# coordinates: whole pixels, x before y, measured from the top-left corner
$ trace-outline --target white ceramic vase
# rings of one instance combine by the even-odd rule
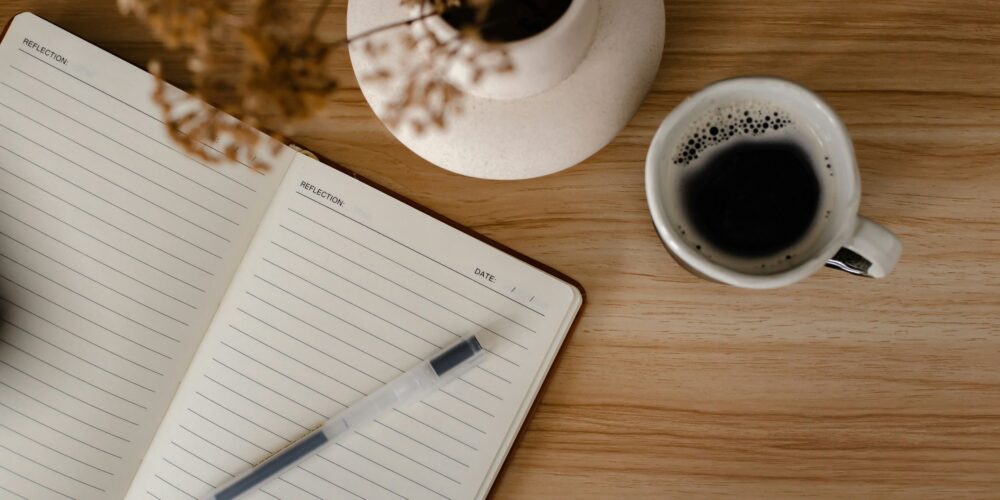
[[[664,0],[574,0],[554,25],[532,37],[503,45],[517,68],[512,74],[488,72],[478,85],[470,85],[459,69],[447,75],[465,91],[460,112],[449,115],[446,128],[417,133],[410,127],[389,128],[389,132],[415,153],[438,167],[467,176],[489,179],[526,179],[554,173],[579,163],[609,143],[629,121],[642,102],[658,71],[665,34]],[[347,33],[352,37],[384,25],[418,17],[420,13],[401,5],[399,0],[349,0],[347,12]],[[376,115],[384,119],[384,110],[398,99],[399,86],[384,85],[377,81],[359,78],[359,86]],[[356,44],[350,47],[351,61],[356,74],[365,76],[385,63]],[[409,29],[431,29],[444,41],[457,33],[441,19],[411,24]],[[405,54],[393,53],[392,57],[424,57],[410,51]]]

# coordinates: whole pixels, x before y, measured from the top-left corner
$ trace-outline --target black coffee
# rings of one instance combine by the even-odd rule
[[[705,151],[706,156],[699,164],[685,167],[692,170],[682,178],[681,195],[685,211],[698,232],[709,242],[722,251],[738,257],[760,257],[785,251],[803,238],[811,226],[818,211],[821,191],[820,183],[808,154],[797,143],[785,140],[771,141],[744,141],[736,140],[713,151]]]

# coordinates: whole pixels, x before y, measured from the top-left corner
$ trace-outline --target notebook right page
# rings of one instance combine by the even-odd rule
[[[488,352],[482,364],[423,401],[390,411],[331,446],[254,494],[261,498],[480,498],[486,495],[582,302],[580,292],[569,284],[441,222],[315,160],[300,156],[293,162],[182,385],[130,491],[135,497],[199,496],[269,456],[462,335],[476,332]]]

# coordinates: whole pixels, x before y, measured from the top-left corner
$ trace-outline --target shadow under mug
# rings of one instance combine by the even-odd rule
[[[646,158],[645,183],[647,200],[656,230],[671,255],[688,270],[707,279],[745,288],[774,288],[789,285],[807,277],[825,265],[843,270],[856,275],[875,278],[885,277],[897,263],[901,254],[901,242],[894,234],[875,222],[858,215],[861,191],[856,159],[852,143],[845,127],[832,109],[815,94],[796,84],[782,79],[765,77],[743,77],[717,82],[687,98],[664,119],[653,139]],[[772,106],[788,114],[806,137],[820,146],[827,157],[830,179],[823,180],[831,186],[822,217],[818,214],[809,234],[793,260],[776,269],[761,265],[760,269],[737,266],[701,251],[701,244],[695,245],[685,227],[684,204],[678,202],[683,165],[675,160],[677,153],[689,139],[691,128],[722,106],[734,106],[738,103],[752,103],[756,106]]]

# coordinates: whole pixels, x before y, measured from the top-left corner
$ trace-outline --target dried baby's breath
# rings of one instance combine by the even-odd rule
[[[307,25],[296,24],[290,4],[279,0],[117,0],[122,13],[134,15],[146,23],[155,37],[169,47],[189,50],[186,67],[192,74],[193,87],[187,96],[164,84],[161,66],[154,60],[149,68],[159,81],[152,98],[161,110],[170,137],[187,152],[208,164],[224,160],[239,161],[261,171],[268,166],[253,154],[264,138],[255,130],[265,123],[278,124],[272,138],[277,149],[283,136],[290,134],[295,123],[315,116],[323,110],[337,86],[329,61],[335,50],[347,45],[359,44],[376,63],[375,68],[361,78],[394,84],[399,94],[389,102],[383,115],[390,127],[411,126],[418,134],[431,127],[444,128],[448,114],[459,111],[463,93],[446,78],[449,68],[458,63],[469,66],[473,83],[491,73],[511,70],[511,63],[504,52],[480,43],[465,43],[475,36],[475,27],[466,27],[453,39],[442,40],[429,29],[404,29],[459,5],[485,10],[492,0],[401,0],[401,4],[418,9],[416,17],[377,28],[350,39],[326,39],[316,30],[330,0],[323,1]],[[236,55],[221,49],[238,39],[241,49]]]
[[[429,30],[423,37],[409,32],[398,35],[397,43],[406,49],[389,54],[379,53],[377,46],[371,50],[371,57],[376,63],[362,78],[399,89],[392,98],[385,103],[382,110],[382,119],[392,128],[409,127],[419,135],[430,128],[445,128],[447,115],[461,112],[463,93],[448,76],[452,66],[462,63],[470,75],[471,83],[478,83],[486,74],[510,71],[512,66],[506,53],[502,50],[485,46],[470,49],[462,35],[449,39],[441,39]]]

